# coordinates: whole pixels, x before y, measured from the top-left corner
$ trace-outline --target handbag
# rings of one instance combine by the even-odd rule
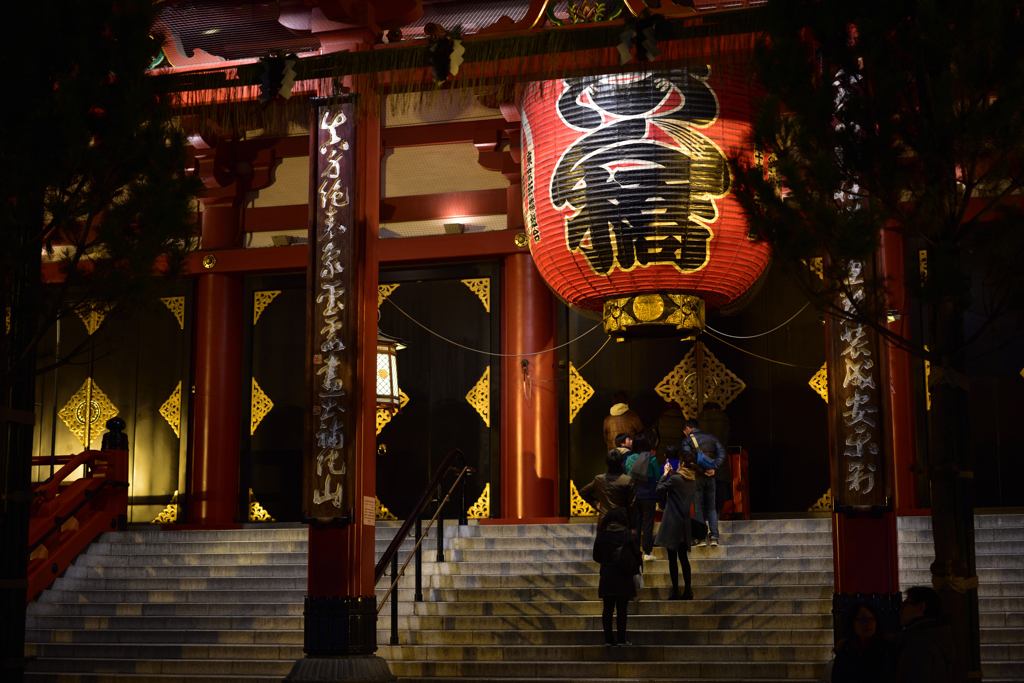
[[[642,571],[632,577],[633,578],[634,586],[638,593],[644,588],[643,573]]]

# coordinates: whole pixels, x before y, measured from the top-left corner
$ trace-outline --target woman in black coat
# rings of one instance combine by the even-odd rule
[[[618,508],[610,511],[606,516],[604,529],[597,532],[593,552],[594,561],[600,563],[599,597],[604,601],[602,620],[606,646],[616,646],[616,640],[612,632],[612,619],[613,609],[617,614],[618,645],[632,645],[626,639],[627,607],[629,600],[637,595],[633,577],[639,572],[641,556],[625,510]],[[631,572],[624,568],[625,563],[637,568]]]
[[[891,665],[894,657],[894,646],[884,633],[878,612],[867,602],[859,604],[855,610],[851,610],[846,625],[846,638],[837,644],[831,679],[832,683],[860,683],[866,681],[873,683],[886,683],[893,680],[894,671]]]
[[[664,511],[660,527],[655,540],[655,545],[666,548],[668,554],[670,577],[673,588],[669,600],[692,600],[691,569],[687,555],[692,544],[692,532],[690,520],[690,508],[694,500],[696,488],[696,477],[695,472],[697,465],[691,453],[688,460],[679,462],[679,470],[673,470],[670,463],[666,462],[661,480],[657,484],[658,499],[664,498]],[[679,593],[678,579],[677,558],[683,569],[684,591]],[[670,445],[665,452],[667,461],[678,457],[678,450]]]

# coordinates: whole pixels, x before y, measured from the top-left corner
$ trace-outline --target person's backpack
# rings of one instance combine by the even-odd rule
[[[624,538],[624,542],[619,545],[612,553],[612,562],[617,568],[628,576],[633,576],[639,573],[640,569],[640,562],[637,557],[627,545],[629,538]],[[631,534],[627,529],[623,534]]]

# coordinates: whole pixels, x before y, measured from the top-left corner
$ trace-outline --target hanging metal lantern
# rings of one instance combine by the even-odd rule
[[[376,404],[378,408],[383,408],[394,413],[400,412],[400,390],[398,382],[397,361],[397,351],[407,348],[405,343],[398,339],[384,334],[378,328],[377,347],[377,376],[376,380],[377,392]]]
[[[748,145],[752,93],[744,74],[702,67],[653,73],[584,77],[530,84],[524,91],[522,110],[524,185],[524,213],[531,251],[542,277],[568,305],[602,314],[606,332],[613,335],[689,335],[703,330],[705,307],[715,310],[735,300],[756,282],[770,260],[769,246],[749,239],[747,224],[738,203],[730,193],[731,181],[726,157]]]

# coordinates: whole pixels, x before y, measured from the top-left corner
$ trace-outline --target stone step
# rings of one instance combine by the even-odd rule
[[[417,646],[387,646],[379,648],[377,654],[387,660],[426,661],[530,662],[551,661],[586,662],[614,662],[626,658],[630,661],[643,662],[675,661],[680,662],[768,662],[791,661],[824,661],[831,657],[831,645],[778,645],[762,646],[702,644],[694,648],[694,643],[680,644],[645,644],[633,641],[631,632],[628,636],[634,647],[619,649],[604,647],[603,641],[590,645],[565,645],[537,646],[533,645],[437,647]]]
[[[1024,526],[1018,527],[990,528],[976,529],[974,533],[976,542],[1019,542],[1024,541]],[[898,536],[900,543],[933,543],[933,535],[931,529],[900,529]]]
[[[975,529],[1019,528],[1024,527],[1024,514],[996,514],[992,515],[975,515]],[[898,529],[926,529],[931,530],[932,526],[931,516],[914,516],[898,517]]]
[[[214,595],[209,597],[210,601],[190,603],[176,602],[138,603],[110,602],[106,603],[86,602],[34,602],[27,606],[28,615],[37,617],[62,615],[67,616],[98,617],[129,616],[206,616],[265,617],[280,616],[301,617],[303,612],[303,601],[272,603],[250,601],[230,603],[210,602],[218,597]]]
[[[113,555],[96,552],[92,546],[89,551],[79,556],[75,562],[75,566],[96,566],[100,567],[121,566],[129,566],[150,567],[156,565],[165,566],[188,565],[257,565],[306,563],[308,556],[306,552],[226,553],[181,553],[166,555],[156,559],[150,554],[130,554],[124,553]]]
[[[244,591],[272,591],[295,590],[304,591],[307,587],[307,577],[258,577],[166,578],[82,578],[65,576],[56,580],[53,585],[53,590],[64,591]]]
[[[979,571],[983,569],[1024,569],[1024,554],[980,554],[976,554],[976,566]],[[899,561],[899,567],[901,571],[909,569],[927,569],[934,560],[934,554],[926,555],[900,556]]]
[[[223,645],[157,644],[95,643],[91,644],[35,643],[27,646],[26,655],[39,658],[125,659],[182,660],[204,660],[208,659],[227,660],[234,659],[257,660],[295,660],[303,657],[302,645]]]
[[[129,555],[136,557],[151,555],[164,556],[170,555],[211,554],[242,554],[249,555],[261,553],[307,553],[307,540],[272,541],[268,540],[256,541],[241,540],[207,541],[194,540],[178,542],[111,543],[100,540],[93,543],[89,548],[89,554],[98,555]]]
[[[232,530],[213,530],[209,531],[197,530],[164,530],[157,528],[150,530],[109,531],[102,534],[96,541],[102,543],[136,544],[151,543],[207,542],[304,541],[308,540],[308,531],[304,524],[286,528],[268,528]]]
[[[92,602],[115,603],[150,603],[154,602],[171,603],[205,603],[212,599],[205,591],[88,591],[65,591],[51,589],[40,595],[39,602]],[[305,588],[300,590],[264,591],[257,593],[246,590],[218,591],[215,597],[217,601],[243,603],[252,602],[257,599],[262,603],[301,603],[305,594]]]
[[[307,579],[308,565],[304,562],[292,564],[246,565],[200,565],[140,566],[104,566],[76,564],[68,568],[63,575],[64,578],[87,579],[108,579],[177,578],[297,578]]]
[[[1000,568],[978,568],[977,574],[982,584],[1019,584],[1024,583],[1024,569]],[[931,575],[927,565],[917,568],[900,567],[900,577],[901,585],[926,585],[931,583]],[[903,578],[912,579],[915,583],[909,583]]]
[[[815,629],[746,629],[733,631],[725,630],[644,630],[631,617],[629,621],[629,635],[631,642],[648,645],[678,645],[689,646],[712,645],[805,645],[832,646],[831,630]],[[603,632],[599,630],[498,630],[482,631],[428,630],[400,631],[399,638],[403,646],[468,646],[485,647],[515,645],[554,646],[570,646],[603,644]],[[382,647],[389,646],[389,623],[383,622],[378,625],[378,644]]]
[[[148,660],[136,659],[99,659],[95,658],[81,659],[47,658],[34,662],[31,669],[35,672],[80,674],[84,672],[110,674],[147,674],[208,676],[212,675],[257,676],[276,676],[279,681],[290,672],[295,660],[207,659],[203,660],[181,659]]]
[[[597,585],[560,588],[431,589],[425,589],[423,593],[424,601],[433,603],[474,602],[577,601],[599,601]],[[694,585],[693,590],[696,600],[768,600],[777,601],[800,600],[832,600],[833,587],[827,586],[711,586]],[[645,588],[640,591],[640,600],[666,600],[672,590],[668,575],[645,575]],[[401,588],[397,590],[399,602],[411,602],[414,597],[414,588]],[[376,589],[377,600],[382,599],[387,589],[382,586]]]
[[[738,662],[644,661],[639,659],[646,648],[624,648],[611,648],[613,661],[517,661],[514,669],[506,662],[477,661],[453,662],[423,661],[389,661],[392,673],[399,677],[458,677],[463,679],[484,680],[491,678],[505,679],[510,673],[517,679],[538,679],[551,678],[592,681],[596,679],[633,680],[671,680],[737,678],[750,681],[775,678],[788,679],[814,679],[821,676],[825,662]]]
[[[975,539],[975,553],[978,558],[990,556],[1007,554],[1020,555],[1024,552],[1024,541],[984,541]],[[934,546],[931,540],[924,542],[906,542],[901,539],[898,546],[898,552],[901,559],[907,557],[929,557],[934,560]]]
[[[671,601],[663,599],[646,598],[646,588],[641,594],[641,599],[630,607],[630,613],[638,615],[689,615],[712,614],[757,615],[820,614],[831,613],[831,600],[713,600]],[[601,615],[603,602],[597,599],[592,600],[512,602],[398,602],[399,615],[436,616],[492,616]],[[390,613],[390,600],[380,612],[381,616]]]
[[[303,646],[303,632],[299,630],[210,630],[188,629],[183,630],[163,629],[147,629],[131,631],[124,631],[108,629],[62,629],[46,630],[26,629],[26,643],[107,643],[138,644],[271,645]]]

